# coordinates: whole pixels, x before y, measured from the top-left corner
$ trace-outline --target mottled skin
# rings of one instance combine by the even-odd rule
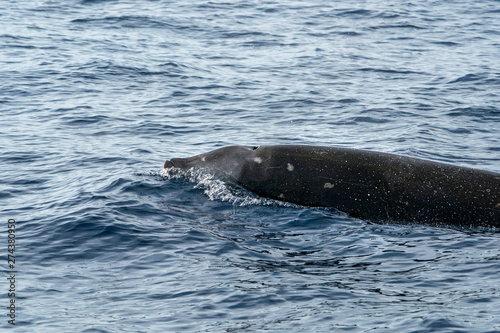
[[[172,159],[165,162],[164,168],[172,167],[187,169],[194,167],[210,169],[218,176],[262,196],[303,205],[325,207],[332,207],[356,217],[372,221],[389,221],[435,223],[472,226],[493,226],[500,227],[500,174],[419,159],[371,151],[329,147],[280,145],[255,147],[233,146],[223,148],[189,158]]]

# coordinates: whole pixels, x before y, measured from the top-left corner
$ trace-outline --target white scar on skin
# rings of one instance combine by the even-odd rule
[[[254,159],[254,163],[255,162],[259,164],[263,163],[262,162],[262,159],[259,157],[255,157]]]
[[[292,164],[288,163],[287,166],[287,170],[289,171],[293,171],[294,170],[294,166]]]
[[[205,157],[202,157],[201,161],[205,162]]]
[[[334,186],[334,185],[328,182],[327,181],[324,185],[324,188],[333,188]]]

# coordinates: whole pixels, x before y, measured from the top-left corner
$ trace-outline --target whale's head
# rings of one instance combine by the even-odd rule
[[[209,170],[213,172],[219,177],[223,177],[233,182],[239,183],[239,180],[247,173],[259,167],[262,162],[262,160],[257,151],[259,147],[253,146],[228,146],[195,156],[186,158],[175,158],[165,161],[164,168],[178,168],[183,170],[187,170],[193,168],[201,168]]]
[[[322,157],[323,151],[317,151],[306,146],[267,146],[229,146],[191,157],[185,158],[175,158],[168,160],[164,163],[164,169],[175,168],[186,170],[193,168],[206,170],[211,173],[217,178],[242,187],[262,196],[293,202],[310,203],[301,199],[302,192],[308,192],[310,179],[315,179],[315,175],[319,173],[324,164],[320,162],[319,167],[311,166],[317,159]],[[322,191],[324,181],[319,185]]]

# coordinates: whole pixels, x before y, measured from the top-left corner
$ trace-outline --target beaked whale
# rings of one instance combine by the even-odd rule
[[[188,158],[174,158],[165,162],[164,168],[178,168],[182,169],[203,168],[211,170],[218,177],[265,197],[307,206],[332,207],[358,218],[376,222],[386,221],[403,222],[432,223],[467,226],[487,226],[500,227],[500,174],[498,173],[380,152],[343,148],[299,145],[254,146],[229,146]]]

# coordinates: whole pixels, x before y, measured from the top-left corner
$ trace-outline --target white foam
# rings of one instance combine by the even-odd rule
[[[190,182],[194,183],[194,188],[201,189],[209,199],[213,201],[218,200],[239,206],[262,205],[291,207],[296,205],[289,203],[283,202],[271,199],[261,197],[247,190],[233,186],[221,180],[216,178],[214,174],[210,170],[199,168],[191,168],[187,170],[186,170],[173,167],[164,169],[159,174],[166,179],[175,179],[184,178]]]

